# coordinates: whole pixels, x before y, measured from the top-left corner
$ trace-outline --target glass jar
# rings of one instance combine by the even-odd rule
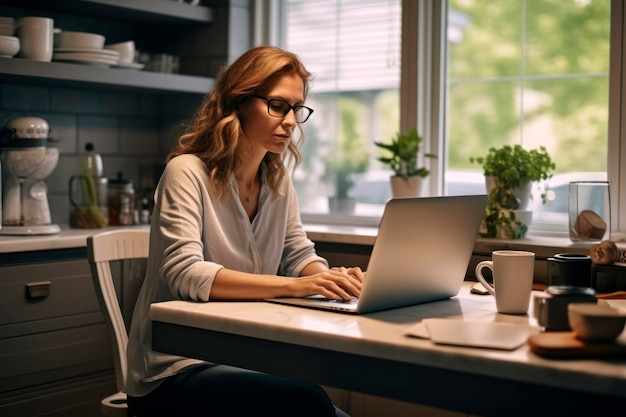
[[[117,226],[132,225],[133,223],[134,199],[134,188],[132,180],[123,178],[123,174],[119,171],[118,174],[117,179],[109,180],[108,203],[108,210],[109,226]]]
[[[69,183],[69,196],[71,211],[70,209],[69,226],[72,228],[102,228],[107,227],[107,212],[106,208],[107,188],[107,178],[103,177],[99,178],[95,178],[90,175],[81,175],[71,175]]]

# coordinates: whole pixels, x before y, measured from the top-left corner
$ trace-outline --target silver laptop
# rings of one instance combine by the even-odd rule
[[[446,299],[457,295],[463,283],[481,221],[484,215],[487,201],[487,195],[460,196],[392,199],[387,202],[367,268],[366,278],[359,298],[352,301],[332,300],[319,296],[300,298],[273,298],[266,301],[359,314]]]

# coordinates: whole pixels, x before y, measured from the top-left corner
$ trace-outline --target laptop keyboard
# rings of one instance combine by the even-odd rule
[[[358,301],[358,297],[353,297],[349,300],[339,299],[325,299],[328,300],[330,302],[340,304],[354,304]]]
[[[356,304],[358,300],[358,297],[354,297],[354,295],[350,300],[338,299],[330,299],[320,294],[316,294],[318,295],[314,295],[305,297],[305,298],[332,303],[343,304]]]

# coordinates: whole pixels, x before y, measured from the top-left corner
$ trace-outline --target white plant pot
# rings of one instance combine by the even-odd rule
[[[329,197],[329,208],[330,212],[337,213],[341,213],[350,214],[354,212],[356,204],[356,199],[351,197],[345,198]]]
[[[511,192],[520,202],[520,206],[517,210],[512,210],[505,208],[499,208],[500,214],[509,219],[513,213],[515,218],[512,224],[502,225],[496,225],[496,238],[506,239],[519,238],[525,238],[526,232],[520,229],[524,224],[527,228],[532,222],[532,211],[527,209],[530,202],[532,187],[532,182],[528,182],[525,186],[520,189],[511,190]],[[494,177],[485,176],[485,181],[487,193],[490,194],[496,187],[496,181]],[[515,236],[513,236],[513,227],[517,231]]]
[[[532,182],[528,182],[521,188],[512,190],[512,194],[520,200],[520,206],[517,210],[525,210],[528,208],[531,196],[532,186]],[[485,176],[485,182],[487,194],[489,194],[496,186],[496,181],[494,177],[490,176]]]
[[[416,197],[420,196],[421,188],[421,184],[422,178],[418,176],[412,176],[405,178],[401,176],[391,176],[392,194],[394,198]]]

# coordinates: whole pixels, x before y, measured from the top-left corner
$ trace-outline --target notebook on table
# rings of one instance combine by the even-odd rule
[[[386,204],[368,264],[366,276],[360,297],[350,302],[328,299],[321,296],[298,298],[273,298],[266,301],[349,313],[360,314],[445,299],[457,295],[463,283],[481,221],[484,215],[487,201],[487,195],[391,199]]]

